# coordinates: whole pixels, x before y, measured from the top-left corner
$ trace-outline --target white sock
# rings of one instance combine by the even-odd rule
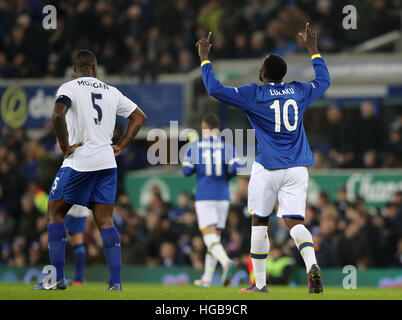
[[[269,242],[267,230],[267,226],[252,226],[251,239],[251,255],[254,274],[257,288],[260,289],[266,285],[266,263],[269,251]]]
[[[213,275],[215,271],[218,260],[210,253],[208,251],[205,257],[204,275],[203,273],[202,279],[205,281],[212,282]]]
[[[313,243],[312,236],[311,234],[305,226],[301,224],[298,224],[291,229],[290,232],[291,237],[293,238],[297,247],[298,248],[305,263],[307,274],[313,264],[317,264]]]
[[[215,233],[210,233],[203,236],[204,242],[207,247],[209,252],[219,261],[223,268],[225,267],[230,260],[225,251],[220,241],[220,237]]]

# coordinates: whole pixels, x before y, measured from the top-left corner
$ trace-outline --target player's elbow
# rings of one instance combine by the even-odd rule
[[[322,81],[324,83],[325,89],[326,91],[331,85],[331,78],[329,73],[327,69],[326,72],[323,74]]]
[[[57,122],[65,118],[65,114],[64,112],[55,110],[52,115],[52,118],[54,122]]]
[[[221,85],[210,85],[206,84],[206,88],[209,95],[216,98],[219,94],[220,88],[223,86]]]
[[[327,77],[323,77],[319,79],[318,78],[316,83],[317,83],[320,89],[321,92],[322,90],[322,93],[326,92],[329,87],[330,89],[331,83],[331,81],[329,76]]]
[[[142,126],[145,122],[147,120],[147,116],[146,115],[141,109],[137,107],[134,111],[130,116],[129,119],[135,123],[137,125]]]
[[[144,124],[147,119],[147,117],[145,113],[141,112],[141,115],[139,117],[139,121],[142,127],[143,123]]]
[[[53,121],[57,121],[62,119],[66,117],[65,116],[67,112],[68,109],[66,105],[62,103],[56,102],[53,112],[52,116],[53,120]]]
[[[321,83],[321,85],[323,92],[325,92],[329,89],[331,84],[329,79],[325,79],[327,80],[323,80]]]
[[[147,119],[147,117],[145,113],[141,110],[138,110],[141,112],[139,112],[137,117],[138,121],[141,125],[144,124]]]
[[[209,86],[206,86],[207,91],[210,96],[214,96],[215,90],[215,89]]]

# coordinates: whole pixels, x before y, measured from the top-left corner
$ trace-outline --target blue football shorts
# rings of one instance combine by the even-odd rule
[[[117,168],[113,168],[95,171],[85,172],[80,172],[68,167],[61,167],[55,178],[49,194],[49,200],[60,201],[64,195],[64,197],[67,203],[72,205],[76,204],[90,208],[91,203],[114,204],[116,195],[117,183]]]

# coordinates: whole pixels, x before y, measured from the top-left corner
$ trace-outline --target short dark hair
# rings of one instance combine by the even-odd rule
[[[280,56],[276,54],[269,54],[264,58],[262,70],[265,74],[265,78],[275,81],[280,81],[285,77],[287,70],[287,65],[284,59]]]
[[[88,50],[82,50],[78,51],[74,58],[74,66],[75,66],[77,70],[81,71],[90,69],[92,66],[97,64],[97,60],[95,55],[92,51]]]
[[[202,118],[202,122],[204,122],[209,128],[210,129],[219,129],[220,127],[220,122],[219,117],[214,114],[207,114]]]

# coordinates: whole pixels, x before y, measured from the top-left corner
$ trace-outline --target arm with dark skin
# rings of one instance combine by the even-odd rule
[[[200,60],[202,62],[209,59],[208,58],[210,52],[211,46],[212,48],[211,39],[212,34],[210,31],[206,40],[205,38],[199,40],[196,44],[196,46],[198,49]]]
[[[143,124],[147,118],[144,112],[138,107],[131,113],[131,114],[128,118],[128,123],[122,136],[116,145],[112,145],[114,152],[115,157],[119,156],[120,154],[134,138],[135,138]]]
[[[311,56],[315,55],[320,53],[317,46],[317,36],[316,32],[311,29],[309,23],[306,23],[306,27],[305,34],[299,33],[299,40],[302,46],[306,48],[310,55]]]
[[[73,153],[75,149],[83,145],[83,142],[69,146],[67,126],[65,116],[68,110],[67,106],[62,103],[56,103],[54,108],[53,115],[53,124],[57,139],[58,139],[61,151],[64,157],[66,157]]]

